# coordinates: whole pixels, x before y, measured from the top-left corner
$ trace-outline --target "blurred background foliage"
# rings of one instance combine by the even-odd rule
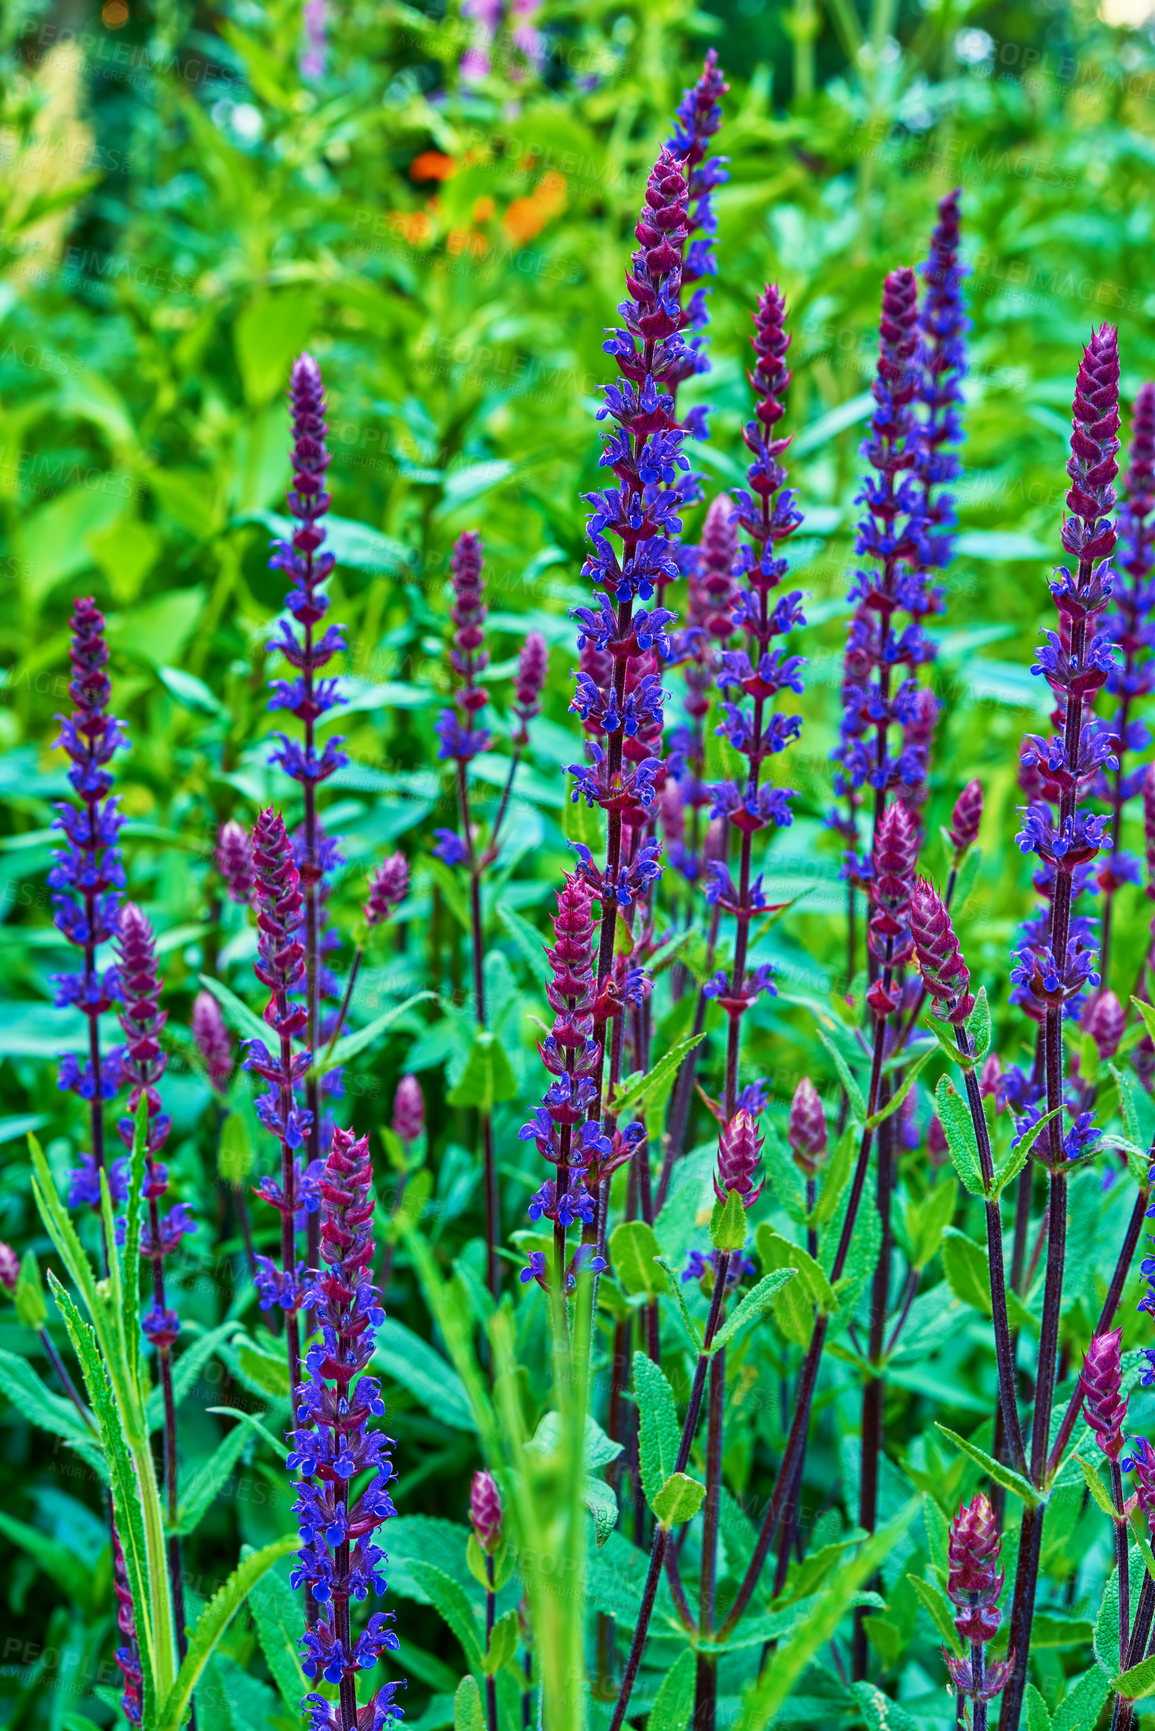
[[[739,481],[749,312],[764,281],[778,280],[792,308],[791,472],[807,516],[793,562],[811,598],[805,736],[788,761],[799,817],[773,846],[770,899],[804,898],[764,941],[785,991],[752,1014],[745,1077],[768,1076],[779,1111],[815,1053],[786,995],[844,990],[843,892],[825,827],[857,478],[883,273],[923,258],[938,198],[961,185],[973,331],[960,535],[933,682],[946,701],[933,762],[930,837],[971,775],[987,790],[983,862],[959,916],[973,971],[1004,1005],[1011,932],[1030,902],[1029,869],[1014,847],[1018,739],[1046,715],[1047,695],[1028,670],[1058,541],[1073,372],[1092,323],[1119,323],[1126,402],[1155,370],[1155,45],[1141,18],[1077,5],[975,0],[736,0],[693,11],[685,0],[559,0],[540,9],[546,57],[535,69],[502,32],[486,79],[467,86],[458,68],[476,27],[458,12],[371,0],[332,0],[325,73],[306,81],[299,0],[75,4],[4,0],[0,41],[0,928],[4,1038],[0,1043],[0,1237],[34,1243],[22,1136],[35,1125],[61,1171],[81,1136],[81,1103],[55,1093],[50,1060],[73,1036],[48,984],[61,959],[44,889],[51,801],[66,789],[52,717],[66,705],[67,617],[73,593],[93,593],[109,616],[116,711],[128,719],[133,749],[120,762],[130,887],[162,932],[174,1046],[182,1044],[198,973],[208,967],[248,992],[252,931],[221,899],[210,856],[218,823],[286,794],[266,765],[265,642],[284,595],[266,553],[289,476],[283,384],[303,346],[319,357],[330,394],[335,617],[348,625],[351,765],[330,783],[328,821],[350,860],[331,902],[338,926],[354,936],[367,867],[398,842],[415,863],[400,935],[369,955],[352,1011],[358,1025],[426,983],[460,994],[467,971],[452,879],[429,856],[432,827],[454,822],[431,731],[442,675],[448,550],[465,526],[485,537],[497,708],[508,710],[515,653],[532,623],[552,644],[546,714],[536,727],[489,913],[496,1009],[520,1092],[497,1116],[511,1220],[535,1184],[514,1133],[537,1088],[534,1026],[521,999],[534,948],[495,903],[541,928],[582,816],[567,806],[564,766],[579,755],[568,704],[586,491],[596,481],[603,328],[612,321],[645,177],[680,96],[712,43],[732,84],[718,146],[729,158],[711,300],[711,371],[685,394],[713,405],[711,442],[695,451],[713,490]],[[108,1588],[75,1560],[101,1554],[90,1494],[33,1463],[33,1434],[15,1423],[3,1436],[41,1531],[63,1533],[52,1583],[17,1532],[7,1590],[16,1626],[56,1645],[80,1676],[99,1653]],[[405,1407],[394,1417],[406,1506],[458,1518],[470,1439]],[[449,1028],[410,1017],[349,1078],[353,1121],[376,1130],[402,1068],[460,1067]],[[434,1100],[435,1236],[468,1241],[480,1206],[463,1113]],[[207,1584],[236,1546],[287,1526],[286,1493],[269,1467],[249,1503],[216,1512],[193,1548]],[[195,1188],[213,1168],[213,1121],[204,1081],[173,1063],[167,1096],[182,1135],[174,1167]],[[0,1675],[4,1723],[67,1725],[88,1685],[37,1704],[24,1654]],[[223,1312],[207,1231],[185,1280],[184,1314],[212,1324]],[[1138,889],[1119,897],[1119,972],[1136,967],[1150,911]],[[446,1684],[408,1615],[413,1706]],[[1004,1062],[1030,1043],[1021,1017],[1000,1019]],[[495,749],[477,773],[499,789],[505,761]],[[246,1665],[243,1632],[220,1666]]]

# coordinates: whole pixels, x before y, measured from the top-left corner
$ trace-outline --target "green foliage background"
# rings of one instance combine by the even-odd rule
[[[928,853],[963,781],[979,775],[986,795],[982,861],[958,917],[971,968],[989,990],[1005,1063],[1030,1046],[1028,1025],[1004,1007],[1011,932],[1030,904],[1029,870],[1014,845],[1018,740],[1049,706],[1027,669],[1057,557],[1073,372],[1092,322],[1119,323],[1126,402],[1155,370],[1155,53],[1149,33],[1108,26],[1084,6],[839,0],[691,8],[680,0],[546,5],[543,77],[508,52],[482,87],[463,89],[457,70],[469,23],[383,0],[335,6],[326,77],[302,83],[300,6],[283,1],[59,12],[6,0],[0,44],[0,952],[2,964],[0,1237],[47,1251],[30,1196],[23,1134],[35,1128],[59,1178],[84,1138],[81,1103],[55,1092],[52,1058],[77,1032],[51,1005],[50,973],[64,965],[45,891],[52,800],[66,792],[53,718],[64,706],[70,597],[92,592],[109,616],[115,701],[133,742],[120,764],[130,888],[162,933],[173,1055],[165,1097],[176,1120],[174,1175],[205,1223],[183,1270],[181,1311],[197,1331],[246,1313],[216,1166],[216,1107],[185,1053],[198,973],[215,972],[251,1002],[251,934],[211,874],[218,823],[287,797],[266,759],[265,643],[284,585],[266,566],[268,534],[288,481],[284,375],[302,346],[319,357],[329,389],[337,567],[331,616],[348,624],[351,765],[331,783],[327,822],[349,857],[331,907],[352,942],[369,865],[398,843],[415,865],[399,936],[370,951],[352,1007],[357,1026],[430,986],[459,1011],[410,1010],[351,1069],[348,1108],[359,1129],[380,1130],[401,1071],[417,1068],[432,1104],[425,1236],[444,1265],[481,1269],[473,1115],[444,1101],[465,1066],[468,959],[454,882],[430,858],[432,828],[455,821],[431,732],[443,674],[448,550],[465,526],[485,537],[497,708],[507,711],[514,658],[528,624],[551,642],[550,682],[487,911],[492,1014],[518,1090],[496,1116],[507,1227],[540,1180],[515,1129],[540,1090],[534,1017],[544,1012],[537,959],[517,916],[543,931],[571,838],[584,833],[565,796],[580,734],[567,712],[586,491],[598,476],[597,390],[643,182],[681,92],[714,42],[730,80],[710,335],[713,372],[686,395],[715,405],[701,464],[717,489],[739,481],[748,313],[763,282],[778,280],[792,308],[791,475],[808,518],[794,556],[798,585],[811,592],[805,734],[783,772],[800,791],[797,823],[774,842],[769,899],[804,898],[763,942],[784,991],[752,1015],[743,1077],[767,1076],[779,1117],[801,1073],[830,1088],[834,1073],[797,1001],[846,992],[843,893],[825,830],[857,475],[883,273],[923,257],[937,198],[961,184],[973,330],[960,536],[933,682],[945,702],[934,760]],[[111,1595],[93,1480],[9,1410],[4,1423],[9,1648],[0,1671],[0,1724],[57,1727],[106,1721]],[[436,1339],[402,1250],[390,1295],[402,1520],[389,1535],[411,1717],[441,1726],[461,1668],[409,1559],[437,1560],[475,1593],[447,1521],[460,1523],[477,1444],[456,1384],[411,1341]],[[968,1434],[990,1409],[993,1374],[980,1316],[958,1316],[961,1265],[929,1294],[888,1411],[888,1447],[911,1468],[883,1484],[889,1514],[914,1484],[948,1513],[965,1479],[922,1435],[933,1416]],[[244,1542],[266,1543],[290,1525],[284,1478],[269,1452],[252,1443],[188,1546],[193,1595],[209,1596]],[[908,1536],[875,1662],[921,1721],[950,1722],[934,1625],[906,1582],[934,1548]],[[788,1346],[739,1362],[728,1466],[735,1491],[761,1484],[779,1446]],[[1107,1559],[1074,1508],[1049,1567],[1085,1557],[1075,1601],[1057,1609],[1036,1677],[1054,1706],[1083,1666]],[[1070,1280],[1069,1344],[1085,1341],[1127,1205],[1085,1178]],[[852,1525],[856,1407],[836,1387],[811,1466],[821,1545]],[[223,1715],[247,1726],[277,1723],[272,1671],[243,1618],[215,1663]],[[213,1359],[182,1415],[189,1461],[205,1459],[224,1431],[205,1407],[242,1404],[255,1379],[234,1352]],[[1150,910],[1138,889],[1119,897],[1116,990],[1131,990]],[[869,1703],[827,1693],[821,1714],[869,1717]],[[34,1338],[6,1318],[3,1349],[35,1358]],[[924,1154],[906,1177],[914,1201],[927,1191]],[[497,749],[477,774],[499,788],[505,761]],[[714,1077],[721,1033],[712,1026],[704,1075]],[[795,1719],[815,1713],[811,1671]],[[1141,1338],[1127,1299],[1125,1345]]]

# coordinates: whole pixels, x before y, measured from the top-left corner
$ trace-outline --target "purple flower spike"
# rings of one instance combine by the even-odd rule
[[[529,742],[528,724],[541,710],[541,696],[548,670],[548,650],[545,639],[540,632],[529,631],[519,657],[514,709],[519,725],[513,736],[514,746],[524,748]]]
[[[917,964],[927,988],[934,998],[936,1011],[957,1026],[963,1025],[974,1006],[975,1000],[969,989],[970,977],[948,911],[932,885],[921,878],[915,885],[910,902],[910,926]]]
[[[247,907],[252,903],[254,881],[251,838],[242,825],[234,820],[229,820],[221,828],[218,838],[215,859],[229,896],[234,902]]]
[[[1094,1336],[1084,1359],[1080,1382],[1084,1413],[1103,1454],[1112,1461],[1119,1461],[1123,1449],[1123,1431],[1128,1405],[1121,1392],[1122,1374],[1120,1348],[1122,1328]]]
[[[145,1334],[161,1352],[168,1352],[180,1331],[179,1317],[167,1304],[163,1262],[196,1227],[186,1204],[177,1203],[165,1217],[159,1211],[159,1201],[168,1191],[168,1169],[158,1160],[171,1128],[171,1119],[163,1110],[158,1086],[168,1061],[159,1040],[168,1016],[159,1007],[160,990],[155,940],[149,921],[139,908],[130,903],[123,908],[119,939],[119,969],[124,1001],[119,1019],[126,1038],[123,1060],[125,1079],[131,1083],[129,1114],[134,1114],[142,1097],[147,1101],[146,1157],[143,1193],[148,1210],[140,1238],[140,1254],[151,1263],[155,1306],[142,1324]],[[126,1148],[133,1148],[135,1122],[131,1115],[122,1118],[117,1126]]]
[[[402,1143],[408,1145],[416,1141],[423,1132],[425,1120],[425,1103],[420,1084],[415,1076],[410,1074],[402,1077],[398,1083],[394,1096],[392,1129]]]
[[[69,697],[73,706],[70,716],[57,716],[62,728],[57,742],[72,760],[67,776],[79,803],[57,805],[52,827],[63,834],[66,845],[55,850],[48,879],[56,928],[83,953],[80,972],[52,976],[56,1008],[77,1007],[89,1021],[88,1057],[82,1061],[67,1053],[60,1058],[59,1086],[89,1101],[92,1147],[72,1174],[72,1205],[100,1206],[99,1173],[105,1167],[103,1105],[121,1087],[119,1050],[102,1054],[98,1026],[99,1015],[121,1000],[116,968],[97,965],[97,951],[118,932],[125,878],[118,838],[123,819],[109,766],[114,753],[127,742],[121,724],[107,712],[112,692],[106,670],[109,657],[102,615],[91,599],[76,599],[71,620]]]
[[[928,258],[919,270],[924,286],[920,314],[920,397],[927,412],[921,431],[918,460],[915,471],[924,488],[927,539],[925,564],[940,570],[948,566],[953,550],[954,511],[951,495],[934,495],[934,489],[957,479],[961,469],[954,449],[962,442],[962,382],[967,370],[966,336],[971,328],[962,293],[962,282],[969,268],[960,262],[960,192],[956,189],[939,203],[939,220],[932,234]]]
[[[961,855],[977,840],[983,812],[983,793],[981,785],[977,780],[972,780],[961,792],[955,805],[948,833],[956,853]]]
[[[503,1506],[497,1483],[490,1472],[483,1469],[474,1473],[471,1487],[469,1509],[471,1524],[479,1545],[484,1552],[491,1554],[497,1550],[502,1542]]]
[[[298,1517],[301,1546],[291,1578],[293,1588],[310,1587],[318,1620],[302,1637],[304,1675],[340,1686],[343,1708],[341,1724],[348,1727],[355,1708],[357,1672],[371,1669],[385,1650],[396,1650],[399,1642],[388,1626],[392,1617],[376,1612],[355,1640],[350,1628],[350,1602],[386,1592],[385,1554],[372,1535],[395,1511],[388,1487],[395,1477],[389,1453],[393,1445],[370,1421],[384,1416],[384,1404],[377,1381],[367,1374],[384,1314],[370,1275],[373,1253],[372,1169],[367,1138],[336,1128],[321,1181],[320,1254],[324,1266],[310,1273],[303,1301],[315,1316],[317,1335],[302,1361],[306,1377],[298,1391],[288,1468],[301,1474],[294,1510]],[[362,1485],[356,1497],[350,1492],[354,1479]]]
[[[714,1186],[716,1195],[723,1201],[730,1191],[738,1191],[746,1210],[759,1198],[765,1181],[754,1187],[753,1178],[761,1157],[763,1138],[758,1135],[756,1121],[749,1111],[740,1108],[720,1134]]]
[[[409,888],[409,866],[404,856],[399,851],[385,860],[371,875],[368,898],[363,909],[367,923],[371,928],[388,920],[407,895]]]
[[[828,1134],[826,1116],[820,1096],[809,1078],[805,1076],[798,1084],[792,1100],[787,1127],[787,1140],[799,1168],[809,1177],[815,1176],[826,1158]]]
[[[480,537],[475,531],[466,531],[457,539],[451,559],[451,580],[455,603],[451,614],[455,629],[449,660],[459,688],[455,698],[459,714],[452,709],[442,710],[434,726],[440,739],[439,760],[454,760],[463,766],[490,745],[490,734],[477,720],[488,701],[488,691],[479,683],[490,658],[485,648],[485,621],[487,609],[483,601],[483,549]]]
[[[909,921],[918,846],[918,831],[904,804],[897,801],[885,808],[876,829],[872,859],[870,889],[872,911],[868,932],[868,946],[883,970],[866,995],[872,1009],[881,1017],[891,1013],[899,1003],[899,989],[891,980],[895,969],[911,955],[913,947]]]
[[[1146,1517],[1150,1528],[1155,1531],[1155,1451],[1145,1437],[1138,1437],[1128,1444],[1129,1454],[1120,1461],[1121,1470],[1134,1472],[1136,1476],[1136,1492],[1139,1507]],[[1150,1375],[1142,1381],[1144,1386],[1151,1386],[1151,1380]]]
[[[961,1506],[951,1526],[948,1544],[948,1596],[957,1608],[954,1620],[961,1639],[971,1648],[971,1655],[959,1660],[944,1652],[948,1669],[959,1695],[983,1704],[995,1698],[1004,1688],[1013,1670],[1013,1654],[1001,1661],[986,1660],[977,1676],[972,1651],[990,1641],[997,1632],[1002,1619],[997,1602],[1003,1586],[1003,1573],[998,1568],[998,1557],[1002,1542],[995,1513],[987,1497],[979,1492],[968,1505]]]
[[[193,1008],[191,1026],[194,1041],[204,1064],[210,1085],[219,1093],[223,1093],[233,1070],[232,1046],[219,1005],[210,992],[202,991],[196,997]]]

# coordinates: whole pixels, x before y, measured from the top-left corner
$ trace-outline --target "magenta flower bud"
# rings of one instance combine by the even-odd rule
[[[201,991],[194,1001],[191,1025],[194,1041],[203,1060],[211,1086],[219,1093],[223,1092],[233,1068],[231,1044],[217,1000],[208,991]]]
[[[749,1111],[740,1108],[720,1134],[714,1188],[719,1199],[724,1200],[730,1191],[738,1191],[747,1210],[761,1194],[764,1181],[754,1188],[753,1178],[760,1159],[763,1139],[758,1133],[755,1119]]]
[[[1003,1586],[1003,1574],[997,1565],[1002,1542],[996,1517],[990,1501],[980,1491],[968,1505],[961,1505],[951,1526],[948,1547],[948,1596],[958,1609],[954,1619],[960,1637],[966,1643],[991,1641],[999,1629],[1001,1617],[997,1602]]]
[[[981,822],[983,809],[983,790],[978,780],[972,780],[962,791],[956,801],[948,834],[957,853],[961,854],[976,842]]]
[[[368,925],[372,927],[384,923],[407,896],[409,887],[409,868],[406,859],[399,851],[388,858],[371,874],[368,899],[362,906]]]
[[[928,1155],[933,1165],[941,1166],[950,1154],[944,1126],[936,1113],[931,1118],[928,1130],[927,1141]]]
[[[425,1103],[421,1087],[415,1075],[407,1074],[400,1079],[394,1095],[392,1129],[403,1144],[411,1144],[422,1134],[425,1120]]]
[[[230,820],[221,827],[216,848],[216,864],[231,899],[240,905],[249,906],[252,900],[255,882],[251,841],[248,832],[236,820]]]
[[[1065,500],[1071,515],[1064,523],[1062,537],[1066,552],[1082,561],[1101,560],[1112,554],[1116,541],[1116,527],[1109,517],[1116,500],[1113,484],[1117,471],[1119,415],[1118,398],[1119,376],[1118,335],[1114,328],[1105,324],[1093,334],[1084,351],[1078,372],[1072,414],[1071,455],[1066,468],[1072,483]]]
[[[0,1241],[0,1284],[10,1293],[15,1293],[20,1269],[20,1260],[13,1248],[6,1243]]]
[[[540,713],[541,705],[540,699],[548,671],[548,651],[545,639],[538,631],[529,631],[519,657],[514,709],[519,719],[519,725],[512,742],[519,747],[523,747],[529,742],[528,722]]]
[[[915,885],[910,904],[911,931],[919,970],[928,989],[934,997],[936,1011],[957,1026],[962,1026],[973,1007],[975,1000],[969,989],[970,976],[948,913],[943,903],[929,882],[921,878]]]
[[[826,1157],[828,1136],[826,1117],[820,1096],[809,1078],[805,1076],[798,1084],[793,1097],[787,1125],[787,1140],[798,1166],[809,1178],[814,1176]]]
[[[474,1474],[471,1486],[469,1511],[471,1524],[478,1543],[482,1550],[488,1554],[495,1552],[502,1542],[503,1506],[498,1486],[492,1475],[487,1470],[481,1469]]]
[[[1083,1030],[1090,1035],[1096,1046],[1100,1059],[1105,1062],[1116,1054],[1125,1026],[1125,1014],[1117,996],[1109,990],[1103,990],[1094,999],[1082,1023]]]
[[[1085,1355],[1080,1380],[1084,1414],[1104,1455],[1112,1461],[1119,1461],[1123,1448],[1123,1429],[1129,1404],[1122,1396],[1121,1327],[1110,1332],[1093,1336],[1090,1348]]]

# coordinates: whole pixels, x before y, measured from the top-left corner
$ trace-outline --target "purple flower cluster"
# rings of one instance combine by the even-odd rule
[[[118,1129],[125,1146],[131,1150],[134,1137],[134,1115],[142,1097],[147,1101],[146,1161],[143,1194],[149,1212],[141,1234],[140,1252],[152,1265],[154,1305],[142,1322],[143,1333],[162,1352],[169,1350],[180,1332],[179,1316],[166,1302],[163,1262],[196,1227],[186,1204],[178,1203],[163,1217],[158,1204],[168,1191],[168,1171],[159,1158],[171,1128],[171,1117],[163,1111],[158,1085],[168,1063],[160,1039],[168,1014],[159,1008],[160,989],[155,940],[149,921],[139,907],[130,903],[121,910],[118,956],[123,1005],[119,1019],[125,1035],[123,1066],[126,1081],[131,1085],[128,1115],[119,1120]]]
[[[941,200],[927,259],[918,269],[924,285],[919,314],[921,340],[919,354],[920,379],[919,396],[927,413],[920,432],[921,446],[916,472],[922,483],[926,516],[923,564],[940,571],[949,564],[953,550],[955,520],[951,495],[934,493],[936,488],[956,481],[961,471],[957,448],[964,438],[961,417],[962,383],[967,371],[966,335],[972,327],[962,294],[962,282],[970,269],[960,261],[960,192],[956,189]]]
[[[395,1511],[388,1488],[395,1475],[389,1456],[391,1441],[369,1423],[385,1413],[378,1381],[366,1375],[384,1313],[370,1275],[373,1252],[372,1167],[366,1138],[336,1128],[321,1179],[320,1255],[325,1267],[311,1272],[303,1299],[315,1317],[318,1335],[305,1354],[288,1466],[301,1474],[295,1506],[302,1544],[291,1579],[295,1589],[307,1586],[318,1609],[317,1621],[303,1636],[303,1669],[310,1681],[322,1677],[340,1689],[340,1715],[318,1694],[304,1698],[313,1726],[345,1731],[362,1720],[375,1727],[402,1716],[393,1699],[400,1684],[386,1683],[359,1714],[356,1703],[356,1673],[373,1669],[384,1650],[396,1650],[399,1642],[388,1626],[392,1616],[376,1612],[355,1638],[351,1629],[350,1602],[386,1592],[385,1554],[372,1536]],[[353,1480],[371,1474],[355,1498],[351,1495]]]
[[[732,604],[733,628],[745,632],[746,648],[721,652],[717,685],[728,697],[719,705],[723,720],[716,730],[748,764],[742,781],[723,781],[713,788],[712,817],[726,820],[741,838],[737,886],[724,859],[709,862],[706,900],[732,913],[737,925],[736,955],[730,973],[720,972],[705,986],[706,996],[716,998],[730,1015],[734,1042],[740,1017],[761,992],[774,990],[768,966],[746,969],[750,917],[764,905],[760,878],[751,881],[752,836],[772,825],[790,825],[793,790],[762,784],[763,765],[799,737],[801,719],[769,707],[786,692],[802,693],[804,660],[772,645],[804,622],[799,591],[785,594],[772,606],[771,599],[789,566],[777,549],[803,522],[780,459],[790,440],[774,436],[774,428],[785,412],[783,398],[792,378],[785,361],[790,339],[785,328],[785,304],[776,286],[767,286],[754,313],[755,366],[748,376],[756,398],[753,418],[743,426],[743,439],[752,457],[747,473],[749,489],[735,492],[735,522],[747,535],[732,570],[740,586]]]
[[[1013,1669],[1013,1657],[999,1661],[987,1661],[982,1648],[997,1634],[1002,1617],[998,1603],[1005,1579],[997,1564],[1002,1542],[999,1521],[987,1497],[980,1491],[968,1505],[961,1505],[949,1533],[947,1595],[956,1607],[955,1625],[970,1654],[960,1659],[946,1654],[946,1663],[959,1696],[984,1704],[1000,1694]]]
[[[920,687],[914,672],[934,657],[922,622],[941,607],[941,592],[932,587],[927,573],[930,518],[920,468],[926,453],[925,431],[913,407],[923,388],[916,278],[911,269],[892,271],[884,285],[871,431],[861,450],[875,474],[866,478],[856,501],[864,506],[854,548],[871,566],[856,571],[849,598],[857,607],[848,630],[840,743],[833,755],[839,767],[834,779],[835,793],[842,798],[867,786],[875,789],[876,805],[891,789],[917,787],[926,774],[925,715],[919,738],[893,750],[890,729],[908,730],[919,719]],[[895,671],[905,666],[909,675],[895,686]],[[900,632],[896,622],[902,613],[910,619]],[[839,815],[835,827],[846,827]]]
[[[898,1007],[903,993],[895,977],[902,964],[909,960],[915,947],[911,931],[911,901],[914,894],[919,832],[905,805],[898,801],[885,807],[876,825],[871,864],[870,887],[871,915],[868,928],[868,947],[879,972],[867,992],[867,1002],[878,1017],[886,1017]]]
[[[607,812],[610,830],[605,891],[627,907],[638,890],[621,871],[630,867],[629,848],[638,848],[662,778],[661,735],[664,696],[659,670],[672,651],[667,633],[674,616],[662,606],[634,613],[634,605],[679,574],[673,539],[681,532],[680,497],[674,482],[687,469],[672,391],[687,351],[681,336],[681,262],[687,222],[687,184],[676,156],[664,147],[649,178],[627,279],[628,298],[618,307],[625,326],[612,332],[604,346],[618,364],[620,383],[608,385],[599,418],[612,421],[601,460],[617,483],[587,496],[589,553],[582,574],[604,590],[596,606],[575,609],[582,660],[573,707],[587,725],[589,764],[570,766],[575,780],[572,796]]]
[[[576,1258],[566,1261],[565,1236],[570,1225],[593,1223],[600,1180],[632,1154],[637,1137],[628,1133],[607,1137],[597,1119],[588,1118],[597,1101],[602,1050],[594,1035],[595,1018],[606,1007],[599,1003],[593,972],[593,892],[583,877],[574,873],[557,894],[553,947],[546,954],[552,971],[546,993],[555,1017],[551,1031],[539,1045],[542,1061],[553,1078],[532,1118],[519,1132],[520,1140],[533,1140],[540,1156],[555,1168],[555,1176],[544,1183],[529,1204],[530,1219],[552,1221],[568,1286],[584,1261],[594,1270],[606,1267],[600,1257],[590,1263],[580,1249]],[[549,1284],[544,1253],[535,1252],[521,1274],[521,1280]]]
[[[48,879],[56,928],[83,953],[79,972],[53,975],[55,1007],[80,1009],[88,1020],[88,1056],[61,1055],[58,1086],[89,1102],[92,1146],[71,1174],[70,1205],[100,1207],[100,1173],[104,1168],[103,1103],[115,1097],[123,1084],[120,1048],[102,1054],[98,1018],[122,998],[116,968],[98,966],[97,951],[117,935],[125,877],[118,837],[124,819],[112,790],[111,758],[127,742],[121,723],[109,713],[111,689],[106,670],[109,656],[102,615],[91,598],[76,599],[71,624],[69,697],[73,706],[70,716],[59,716],[61,731],[56,743],[71,759],[68,778],[78,803],[57,803],[52,827],[62,832],[66,845],[55,850]],[[124,1200],[124,1162],[115,1162],[107,1172],[114,1204]]]
[[[219,1094],[224,1094],[233,1069],[233,1055],[232,1046],[219,1005],[211,993],[201,990],[194,1001],[191,1022],[191,1031],[211,1087]]]
[[[241,824],[234,820],[229,820],[221,827],[218,837],[215,860],[230,899],[247,908],[252,902],[254,884],[251,838]]]
[[[1059,614],[1059,631],[1047,631],[1032,671],[1046,679],[1055,697],[1057,732],[1048,738],[1025,735],[1021,757],[1033,797],[1024,811],[1017,841],[1022,853],[1034,852],[1040,862],[1033,877],[1045,905],[1023,926],[1011,978],[1017,989],[1011,996],[1039,1021],[1054,1009],[1069,1017],[1081,1013],[1086,985],[1097,986],[1095,921],[1071,912],[1078,895],[1092,886],[1096,853],[1111,841],[1109,818],[1080,809],[1080,798],[1094,786],[1102,770],[1118,768],[1113,730],[1091,717],[1088,706],[1107,679],[1112,663],[1112,645],[1094,626],[1111,598],[1110,558],[1117,539],[1111,517],[1118,445],[1118,352],[1116,331],[1106,325],[1092,335],[1079,369],[1073,412],[1072,454],[1067,466],[1071,481],[1063,530],[1063,546],[1077,563],[1074,572],[1062,566],[1050,586]]]
[[[282,1152],[280,1180],[264,1177],[257,1192],[277,1209],[282,1219],[282,1262],[279,1271],[268,1256],[258,1256],[256,1282],[262,1309],[278,1305],[294,1315],[300,1305],[300,1271],[295,1254],[294,1221],[299,1206],[314,1212],[318,1204],[314,1173],[301,1173],[297,1152],[305,1145],[312,1114],[298,1105],[293,1092],[312,1062],[309,1049],[292,1050],[307,1022],[306,1008],[293,1000],[305,978],[305,956],[300,937],[304,911],[299,872],[281,815],[272,809],[261,811],[254,833],[255,892],[258,910],[258,958],[254,965],[257,978],[271,993],[263,1018],[279,1042],[272,1054],[261,1040],[247,1040],[244,1067],[269,1083],[268,1091],[258,1099],[256,1109],[262,1124],[278,1139]]]
[[[934,1001],[936,1012],[957,1026],[964,1024],[976,1002],[970,990],[970,974],[960,948],[950,916],[942,900],[929,882],[923,878],[916,883],[910,898],[910,929],[919,971]]]
[[[688,184],[688,200],[678,297],[680,305],[685,290],[695,285],[688,304],[682,306],[680,329],[695,333],[685,339],[681,356],[667,377],[675,402],[679,383],[710,370],[704,334],[708,319],[706,280],[718,273],[713,246],[718,224],[712,203],[712,193],[729,179],[727,158],[706,155],[722,121],[721,100],[730,89],[718,67],[716,50],[710,49],[706,54],[703,71],[695,85],[685,90],[676,114],[674,131],[666,147],[682,165]],[[673,482],[685,508],[702,498],[701,476],[688,468]],[[698,439],[708,438],[707,409],[703,406],[692,409],[680,422],[687,434]],[[693,564],[693,549],[685,549],[690,570]],[[659,578],[658,590],[660,603],[665,583]]]
[[[1123,1431],[1129,1402],[1122,1396],[1122,1371],[1120,1351],[1122,1332],[1120,1328],[1094,1337],[1084,1359],[1080,1382],[1084,1413],[1103,1454],[1113,1462],[1120,1460],[1123,1448]]]

